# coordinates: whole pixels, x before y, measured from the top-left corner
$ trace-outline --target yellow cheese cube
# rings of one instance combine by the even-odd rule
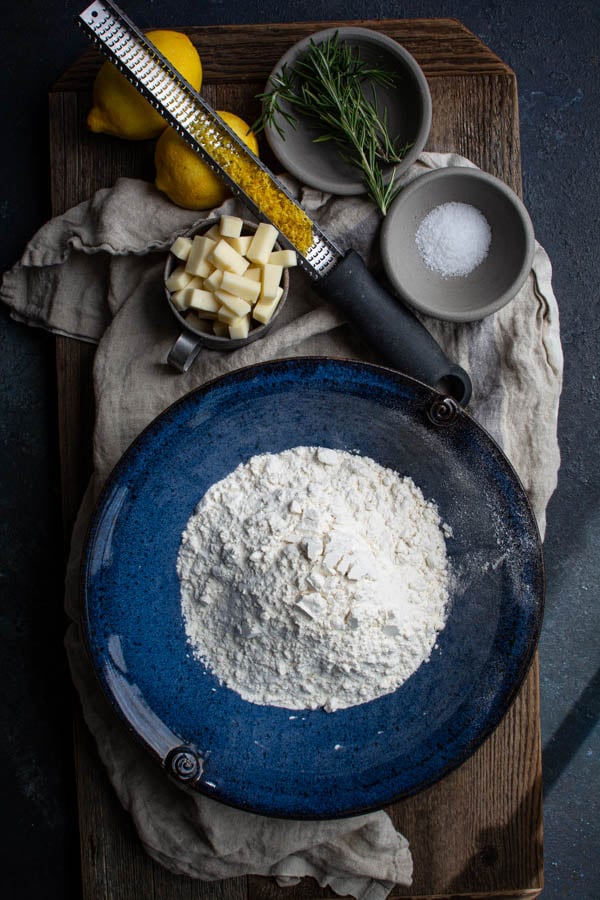
[[[193,240],[192,245],[185,267],[187,273],[204,278],[210,274],[212,267],[208,260],[209,255],[216,245],[215,241],[205,235],[196,235]]]
[[[171,273],[165,281],[166,288],[171,292],[179,291],[186,287],[191,280],[192,275],[186,272],[184,266],[177,266]]]
[[[217,320],[220,322],[225,323],[229,325],[241,317],[235,312],[230,309],[227,306],[223,305],[218,309]]]
[[[209,229],[204,233],[206,237],[208,237],[216,242],[221,238],[220,232],[219,223],[216,223]]]
[[[221,280],[220,289],[241,298],[251,304],[256,302],[260,293],[261,287],[261,283],[242,276],[236,275],[230,272],[224,272]]]
[[[240,317],[250,313],[252,307],[250,303],[238,296],[232,294],[219,288],[214,295],[215,299],[222,305],[226,306],[228,310],[235,314],[236,317]]]
[[[247,253],[252,240],[252,235],[242,235],[244,236],[231,237],[227,237],[228,243],[239,253],[245,257]]]
[[[293,267],[297,265],[297,257],[295,251],[287,249],[289,250],[279,250],[271,252],[268,259],[268,264],[279,265],[285,268],[289,267]]]
[[[249,260],[264,266],[267,262],[270,254],[277,239],[278,235],[277,229],[272,225],[265,223],[260,223],[258,226],[246,255]]]
[[[260,282],[262,281],[262,266],[249,267],[244,274],[244,278]]]
[[[283,288],[279,287],[276,297],[270,300],[260,300],[254,307],[252,311],[252,317],[262,324],[267,324],[273,316],[283,293]]]
[[[262,284],[260,298],[265,301],[274,299],[276,295],[280,285],[283,269],[281,265],[276,265],[266,264],[263,269]]]
[[[232,247],[225,239],[221,239],[211,251],[208,260],[215,266],[225,271],[229,271],[235,274],[242,275],[249,266],[249,262]]]
[[[243,339],[248,336],[250,328],[250,321],[251,319],[250,314],[237,319],[228,325],[228,331],[230,339]]]
[[[229,215],[222,215],[219,224],[219,232],[222,237],[235,238],[240,236],[242,231],[243,223],[242,219],[238,217]]]
[[[184,299],[188,308],[202,313],[203,316],[210,317],[215,317],[218,311],[220,305],[215,298],[214,293],[201,289],[188,289],[187,295]]]
[[[171,293],[170,298],[175,307],[180,311],[184,311],[187,307],[185,300],[186,288],[178,291]]]
[[[183,261],[186,261],[192,246],[192,239],[180,235],[171,245],[170,252],[179,259]]]
[[[221,287],[221,283],[223,276],[223,270],[215,268],[210,275],[203,280],[203,285],[204,289],[209,290],[213,292]]]

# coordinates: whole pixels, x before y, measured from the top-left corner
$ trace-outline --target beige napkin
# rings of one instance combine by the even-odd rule
[[[97,493],[114,464],[143,427],[173,401],[209,379],[246,365],[278,357],[325,355],[378,361],[377,357],[343,321],[339,313],[316,298],[304,273],[292,269],[288,300],[268,337],[231,353],[203,350],[185,375],[175,373],[164,364],[177,334],[177,323],[166,305],[161,280],[166,251],[175,237],[208,215],[178,209],[146,182],[121,178],[112,189],[103,191],[43,227],[32,239],[19,263],[3,279],[0,297],[11,306],[15,319],[98,343],[93,374],[97,411],[94,439],[94,474],[76,523],[67,575],[66,608],[72,620],[66,639],[71,667],[86,718],[118,796],[132,816],[144,846],[151,855],[171,870],[209,881],[249,873],[271,875],[283,886],[309,874],[338,893],[376,900],[386,897],[394,883],[411,884],[412,860],[408,844],[383,811],[349,819],[325,822],[277,821],[232,809],[173,785],[122,728],[101,694],[81,645],[77,588],[79,557],[86,524]],[[503,447],[523,481],[543,534],[546,506],[556,484],[559,461],[556,428],[563,369],[558,310],[551,283],[551,266],[545,251],[537,244],[531,275],[515,299],[499,313],[481,322],[459,326],[427,319],[425,323],[449,356],[470,372],[475,387],[470,411]],[[378,265],[377,236],[380,219],[372,204],[363,198],[337,198],[284,180],[339,248],[354,247],[373,268]],[[466,159],[448,154],[423,154],[405,179],[410,180],[428,169],[448,165],[472,165]],[[229,199],[217,212],[245,213],[241,207]]]

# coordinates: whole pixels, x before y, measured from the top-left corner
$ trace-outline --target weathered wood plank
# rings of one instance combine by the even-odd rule
[[[451,150],[466,157],[486,171],[506,181],[520,195],[522,191],[518,101],[516,79],[505,75],[491,74],[439,78],[434,76],[429,79],[433,110],[431,130],[427,149],[441,152]]]
[[[185,31],[201,50],[204,78],[211,83],[258,80],[263,86],[265,78],[286,50],[295,43],[318,30],[348,24],[368,28],[385,33],[402,43],[415,57],[427,75],[505,73],[510,71],[508,66],[459,21],[452,19],[422,19],[400,20],[356,20],[351,23],[328,20],[313,22],[225,26],[181,26],[178,30]],[[57,81],[51,90],[60,92],[78,89],[89,82],[103,59],[99,51],[90,48]],[[146,31],[152,26],[139,23]]]
[[[535,661],[516,700],[498,729],[466,763],[432,788],[389,808],[397,827],[410,838],[415,862],[415,882],[411,890],[395,889],[392,896],[428,900],[537,897],[542,887],[542,841],[538,671]],[[508,67],[459,23],[448,19],[360,22],[397,38],[413,53],[426,71],[432,92],[434,115],[428,149],[460,152],[520,192],[521,178],[516,80]],[[152,861],[142,849],[126,814],[120,809],[82,721],[75,725],[76,762],[80,818],[83,890],[85,900],[116,900],[134,897],[167,900],[221,897],[225,900],[242,900],[246,892],[255,900],[303,900],[334,895],[307,879],[295,888],[280,890],[271,879],[254,877],[207,884],[173,875]],[[85,123],[93,76],[102,58],[89,50],[55,84],[50,95],[50,138],[53,214],[57,214],[113,184],[119,175],[153,179],[153,142],[128,142],[86,132]],[[214,107],[233,109],[251,121],[259,110],[254,98],[279,56],[298,39],[334,22],[275,25],[185,28],[199,48],[204,63],[204,95]],[[93,347],[65,338],[57,339],[57,353],[63,504],[68,534],[90,470],[90,439],[93,417],[91,378]],[[268,164],[278,167],[265,147],[262,154]]]

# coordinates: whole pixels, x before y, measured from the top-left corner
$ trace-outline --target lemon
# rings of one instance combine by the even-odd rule
[[[102,65],[95,79],[93,90],[93,105],[87,117],[88,127],[94,132],[100,132],[127,139],[142,140],[155,138],[167,127],[164,119],[127,80],[112,63],[107,62]],[[202,81],[202,65],[197,50],[185,34],[167,30],[147,31],[147,37],[191,85],[196,90],[200,89]]]
[[[225,184],[170,126],[163,133],[157,142],[155,152],[156,178],[155,183],[157,188],[166,194],[173,203],[184,208],[198,210],[205,210],[219,205],[230,193]],[[225,122],[246,144],[258,156],[258,141],[245,121],[230,112],[218,111],[218,114]]]

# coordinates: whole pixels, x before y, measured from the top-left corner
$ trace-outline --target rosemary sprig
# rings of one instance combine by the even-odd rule
[[[392,87],[395,83],[395,74],[361,59],[359,50],[343,43],[337,33],[319,45],[311,41],[306,54],[295,63],[292,71],[285,65],[270,81],[270,89],[256,97],[262,102],[262,114],[251,128],[258,133],[267,125],[276,129],[285,140],[285,131],[281,123],[282,118],[291,128],[296,128],[299,115],[319,124],[321,132],[314,142],[334,141],[344,161],[358,169],[370,196],[384,215],[400,189],[395,186],[395,169],[386,185],[385,168],[400,162],[412,144],[397,148],[389,133],[386,111],[379,113],[374,86]]]

